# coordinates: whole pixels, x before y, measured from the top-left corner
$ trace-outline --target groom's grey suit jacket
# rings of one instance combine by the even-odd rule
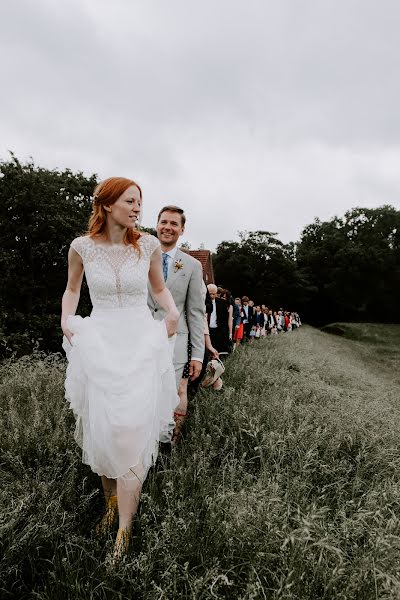
[[[204,322],[205,306],[203,301],[202,286],[203,279],[202,274],[202,267],[199,261],[187,254],[177,249],[173,263],[169,267],[166,285],[172,295],[180,315],[174,353],[174,364],[176,369],[184,365],[187,361],[187,348],[189,332],[192,346],[192,357],[202,360],[205,351],[204,336]],[[151,288],[149,285],[148,305],[155,319],[160,320],[166,317],[166,313],[157,303],[153,297]],[[174,266],[177,262],[181,262],[183,266],[179,270]]]

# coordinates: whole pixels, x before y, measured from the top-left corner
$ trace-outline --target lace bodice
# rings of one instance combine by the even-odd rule
[[[82,258],[93,308],[105,309],[147,306],[147,298],[148,294],[147,287],[150,258],[155,249],[160,245],[158,239],[150,235],[142,235],[139,241],[141,252],[140,257],[133,246],[112,245],[108,246],[96,243],[92,238],[85,236],[74,239],[71,246]]]

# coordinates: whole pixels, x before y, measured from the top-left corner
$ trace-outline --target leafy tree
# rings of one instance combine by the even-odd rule
[[[155,228],[149,227],[140,226],[140,231],[145,232],[154,236],[157,237],[157,232]]]
[[[12,153],[10,160],[0,163],[0,238],[1,242],[0,271],[2,283],[0,291],[0,330],[2,334],[2,355],[11,350],[22,354],[30,351],[35,344],[47,350],[59,351],[61,338],[59,323],[61,297],[66,282],[68,246],[71,240],[85,231],[91,208],[91,197],[96,181],[96,176],[86,177],[81,173],[73,173],[68,169],[63,172],[36,167],[32,160],[23,165]]]
[[[322,222],[318,219],[304,229],[297,250],[298,265],[301,272],[310,282],[316,292],[306,308],[309,318],[317,324],[337,320],[357,320],[398,321],[398,309],[400,297],[400,212],[388,205],[376,209],[356,208],[345,213],[343,218],[335,218],[330,221]]]
[[[278,308],[283,305],[294,310],[304,303],[307,287],[297,270],[294,244],[285,245],[271,233],[266,231],[239,232],[239,242],[225,241],[218,245],[216,253],[213,257],[214,269],[217,282],[230,290],[235,295],[247,295],[259,303],[264,303],[271,307]]]

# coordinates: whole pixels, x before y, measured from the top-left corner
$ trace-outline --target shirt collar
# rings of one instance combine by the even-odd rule
[[[175,247],[167,252],[166,253],[173,261],[175,258],[176,253],[178,249],[175,245]]]

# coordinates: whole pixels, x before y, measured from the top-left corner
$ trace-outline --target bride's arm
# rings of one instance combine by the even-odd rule
[[[152,290],[154,299],[167,313],[165,320],[169,337],[176,333],[179,318],[179,314],[172,296],[169,290],[165,285],[162,268],[162,259],[160,246],[153,251],[150,259],[149,280]]]
[[[66,323],[68,316],[75,314],[79,301],[84,269],[81,257],[73,248],[70,248],[68,256],[68,279],[67,286],[62,298],[62,304],[61,327],[65,336],[71,343],[72,334],[68,329]]]

